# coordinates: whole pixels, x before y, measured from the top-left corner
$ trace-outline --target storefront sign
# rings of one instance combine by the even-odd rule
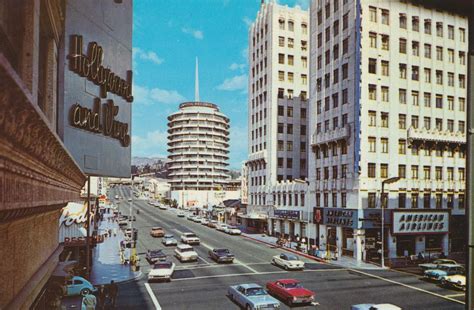
[[[449,233],[449,211],[417,211],[413,212],[401,211],[393,211],[393,234],[418,234],[441,233]]]
[[[62,213],[60,217],[59,224],[60,228],[64,223],[65,226],[69,226],[73,224],[73,223],[80,224],[85,223],[87,219],[87,204],[85,203],[68,203],[68,205],[62,209]]]
[[[314,208],[314,213],[313,217],[314,223],[328,225],[333,226],[337,226],[354,228],[358,228],[358,216],[359,210],[355,209],[337,208]]]
[[[300,211],[290,210],[274,210],[274,216],[278,218],[293,219],[299,219],[300,217]]]

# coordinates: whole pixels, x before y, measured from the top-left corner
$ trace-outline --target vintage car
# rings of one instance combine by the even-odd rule
[[[216,230],[224,232],[227,226],[227,224],[223,223],[218,223],[216,226]]]
[[[207,226],[209,222],[207,219],[203,218],[202,218],[200,222],[201,224]]]
[[[358,305],[353,305],[351,306],[351,310],[402,310],[402,308],[392,304],[356,304]]]
[[[239,235],[241,234],[241,230],[236,227],[237,226],[231,226],[229,225],[225,227],[224,232],[231,235]]]
[[[177,214],[178,217],[185,217],[185,212],[183,211],[178,211]]]
[[[300,260],[298,256],[290,253],[282,253],[279,255],[277,255],[272,258],[272,264],[279,266],[285,269],[286,270],[303,270],[305,266],[304,262]]]
[[[231,286],[228,289],[228,294],[229,298],[240,306],[248,310],[253,309],[280,309],[280,302],[276,299],[269,295],[260,285],[253,283],[249,284],[243,284]]]
[[[146,257],[147,260],[152,264],[162,261],[165,261],[166,259],[166,254],[164,254],[162,250],[147,250]]]
[[[181,235],[181,242],[187,244],[194,244],[198,245],[200,244],[200,240],[196,234],[190,232],[186,232]]]
[[[441,264],[437,269],[427,270],[424,273],[424,278],[431,280],[438,281],[440,281],[443,277],[447,276],[456,275],[462,275],[466,272],[465,271],[463,266],[458,264]]]
[[[152,227],[150,233],[151,236],[154,237],[163,237],[165,234],[164,229],[161,227]]]
[[[211,228],[216,228],[218,223],[216,220],[213,220],[209,221],[209,222],[207,226]]]
[[[81,277],[77,276],[73,276],[72,278],[67,280],[66,283],[66,296],[85,295],[96,292],[97,290],[89,281]]]
[[[173,235],[169,234],[165,234],[162,240],[162,244],[164,244],[166,246],[177,245],[178,241],[175,239]]]
[[[167,261],[163,262],[161,262],[153,265],[149,272],[148,276],[148,280],[149,282],[154,281],[165,280],[170,281],[175,268],[175,264],[171,262]]]
[[[186,218],[188,219],[186,220],[194,221],[195,215],[194,216],[191,212],[190,214],[188,214]]]
[[[190,246],[186,244],[179,244],[175,250],[175,254],[179,261],[184,262],[190,261],[194,261],[198,260],[198,255],[191,246]]]
[[[169,208],[165,205],[161,204],[157,207],[161,210],[166,210]]]
[[[297,280],[291,279],[282,279],[274,281],[268,282],[266,285],[267,290],[271,295],[276,297],[282,300],[290,306],[294,304],[305,304],[313,302],[315,294],[313,291],[303,288]]]
[[[438,265],[447,264],[457,264],[457,262],[453,260],[449,259],[437,259],[430,263],[425,263],[417,265],[422,269],[425,270],[437,269],[440,266]]]
[[[446,287],[450,287],[455,288],[461,290],[466,290],[466,279],[465,275],[452,275],[450,276],[446,276],[442,277],[441,281],[441,285]]]
[[[209,251],[209,256],[218,263],[232,263],[234,259],[234,255],[227,249],[223,248],[219,248],[217,249],[213,249]]]
[[[200,223],[202,219],[201,217],[197,216],[193,218],[193,221],[197,223]]]

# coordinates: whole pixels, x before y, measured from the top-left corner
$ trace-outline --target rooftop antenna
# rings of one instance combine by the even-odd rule
[[[200,101],[199,94],[199,82],[198,65],[198,59],[196,56],[195,73],[195,102],[199,102]]]

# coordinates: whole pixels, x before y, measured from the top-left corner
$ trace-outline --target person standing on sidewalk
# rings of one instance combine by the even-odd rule
[[[118,287],[112,279],[109,286],[109,290],[108,294],[111,299],[112,307],[115,308],[117,295],[118,295]]]
[[[102,310],[103,309],[104,309],[106,298],[106,294],[105,289],[103,285],[101,285],[98,292],[98,309]]]

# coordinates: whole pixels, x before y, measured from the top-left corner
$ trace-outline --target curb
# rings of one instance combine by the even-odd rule
[[[315,261],[327,263],[330,264],[324,260],[317,257],[312,256],[295,250],[290,248],[282,247],[281,248],[281,249],[286,251],[294,253],[306,258],[311,259]],[[242,236],[242,237],[247,239],[255,241],[278,248],[275,244],[257,239],[255,238],[243,235]]]
[[[109,280],[113,280],[115,284],[124,284],[135,281],[139,279],[143,276],[143,274],[140,270],[137,275],[135,277],[120,281],[114,280],[116,279],[111,279]],[[106,285],[110,283],[110,282],[108,283],[99,284],[93,283],[94,286],[102,285]]]

